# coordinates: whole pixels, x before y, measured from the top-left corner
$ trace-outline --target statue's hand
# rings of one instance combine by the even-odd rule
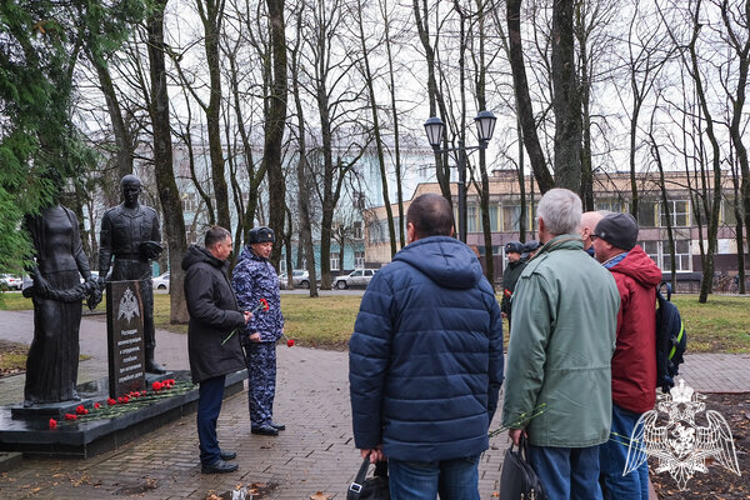
[[[38,271],[34,276],[33,280],[34,282],[34,286],[38,295],[43,296],[47,296],[52,289],[52,287],[48,281],[41,275]]]
[[[141,255],[147,259],[154,259],[158,257],[161,253],[163,249],[162,245],[158,242],[154,241],[146,241],[140,244],[139,249]]]

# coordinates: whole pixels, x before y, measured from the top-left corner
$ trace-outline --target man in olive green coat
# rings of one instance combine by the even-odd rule
[[[620,301],[616,283],[610,274],[585,252],[578,231],[582,210],[581,201],[575,193],[564,189],[552,189],[544,195],[538,206],[539,237],[544,246],[519,277],[513,297],[513,319],[510,338],[503,410],[503,425],[509,428],[511,437],[517,445],[523,432],[528,435],[530,462],[539,476],[548,498],[603,498],[598,483],[599,470],[598,445],[608,440],[611,421],[611,378],[610,361],[615,348],[616,325]]]

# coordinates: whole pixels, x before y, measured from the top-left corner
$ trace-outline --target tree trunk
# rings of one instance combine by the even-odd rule
[[[441,116],[448,117],[444,100],[437,84],[436,71],[436,60],[435,51],[430,41],[429,22],[429,12],[427,0],[422,0],[422,6],[418,0],[413,0],[413,10],[420,40],[425,53],[428,75],[428,91],[429,111],[431,116],[438,116],[437,110],[439,107]],[[443,196],[452,204],[452,197],[450,187],[450,167],[441,154],[435,153],[436,176]]]
[[[277,234],[283,234],[285,209],[285,180],[282,163],[282,156],[281,152],[286,120],[287,106],[287,60],[284,13],[284,0],[266,0],[269,18],[271,51],[273,62],[273,78],[271,89],[269,112],[265,127],[264,162],[268,177],[269,197],[269,219],[270,227],[275,230]],[[272,262],[278,266],[281,249],[278,245],[273,251],[271,257]]]
[[[224,4],[223,0],[215,2],[211,0],[197,0],[198,9],[204,28],[204,45],[210,80],[210,93],[208,105],[205,109],[214,196],[216,206],[217,224],[227,229],[231,228],[227,183],[225,177],[225,167],[223,150],[221,138],[221,105],[222,95],[220,57],[220,41]]]
[[[581,186],[581,146],[582,140],[581,103],[578,91],[578,78],[576,73],[573,22],[573,9],[575,0],[557,0],[553,6],[552,55],[553,107],[555,116],[554,165],[556,186],[569,189],[579,194]]]
[[[522,0],[507,0],[507,15],[510,64],[513,76],[514,90],[516,96],[517,110],[523,133],[524,142],[539,189],[543,193],[554,187],[555,182],[547,166],[537,132],[526,74],[521,35],[520,22],[520,10]]]
[[[187,323],[189,319],[184,293],[184,273],[181,267],[181,262],[187,250],[184,219],[180,194],[176,185],[173,164],[171,133],[164,47],[163,14],[169,0],[160,0],[147,23],[151,86],[151,105],[149,110],[154,134],[154,161],[156,182],[164,216],[163,227],[167,242],[170,276],[170,302],[171,308],[170,323]]]
[[[310,283],[310,297],[318,297],[317,276],[312,235],[312,226],[310,214],[310,193],[308,188],[311,178],[307,163],[306,136],[306,126],[299,86],[299,75],[298,56],[301,37],[298,37],[297,44],[291,52],[293,70],[292,75],[293,96],[296,108],[298,124],[298,153],[299,159],[297,169],[297,178],[298,190],[300,243],[305,254]],[[297,23],[297,31],[301,32],[303,9],[299,9]],[[288,270],[289,281],[291,284],[292,268]],[[292,261],[288,257],[288,262]]]

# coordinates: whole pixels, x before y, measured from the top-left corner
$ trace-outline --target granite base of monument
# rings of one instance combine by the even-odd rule
[[[93,405],[93,400],[82,398],[80,400],[76,400],[54,403],[42,404],[38,404],[28,407],[21,405],[15,405],[11,406],[12,419],[49,418],[54,418],[58,419],[63,417],[67,413],[75,413],[78,406],[82,404],[85,408]]]
[[[49,429],[49,416],[43,417],[13,418],[11,405],[0,407],[0,451],[23,452],[24,456],[41,456],[63,458],[88,458],[113,449],[194,412],[197,408],[198,396],[198,385],[188,392],[159,400],[151,405],[115,417],[70,423],[55,429]],[[77,386],[78,392],[82,395],[106,405],[108,395],[109,381],[105,378]],[[226,376],[225,398],[242,391],[247,372],[243,370]],[[173,373],[172,378],[179,380],[189,380],[190,374],[187,370]],[[166,378],[163,374],[158,378]]]

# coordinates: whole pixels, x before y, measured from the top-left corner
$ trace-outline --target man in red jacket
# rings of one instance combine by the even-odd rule
[[[638,235],[638,226],[634,216],[624,213],[606,215],[597,225],[592,236],[596,259],[612,272],[620,294],[621,304],[617,322],[616,347],[612,360],[612,387],[613,409],[610,441],[600,446],[600,465],[606,493],[610,499],[648,500],[648,467],[645,461],[639,469],[623,476],[631,433],[636,423],[643,413],[653,409],[655,404],[657,371],[655,345],[655,318],[656,286],[661,282],[662,272],[636,242]]]

